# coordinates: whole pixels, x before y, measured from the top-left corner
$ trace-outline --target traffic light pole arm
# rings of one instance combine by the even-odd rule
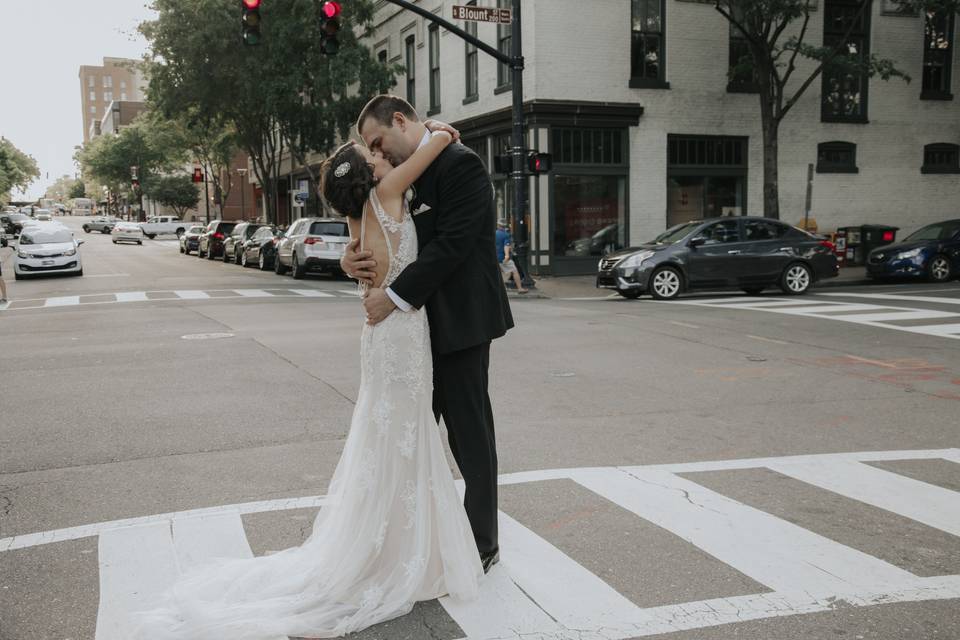
[[[523,62],[522,57],[518,60],[501,52],[452,23],[432,12],[404,0],[385,0],[389,3],[396,5],[420,15],[429,21],[442,26],[469,43],[493,57],[502,63],[508,65],[512,68],[523,68]]]

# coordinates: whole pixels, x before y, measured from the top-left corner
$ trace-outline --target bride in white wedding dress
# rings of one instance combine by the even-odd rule
[[[257,558],[217,560],[183,576],[151,611],[136,613],[137,637],[143,640],[276,640],[288,636],[308,638],[337,637],[408,613],[416,602],[448,594],[457,599],[475,598],[483,571],[471,529],[454,484],[432,409],[432,357],[426,310],[395,312],[379,325],[364,325],[361,340],[361,383],[348,437],[328,490],[328,499],[314,522],[312,534],[301,546]],[[380,258],[377,286],[386,287],[418,255],[416,230],[402,195],[450,141],[450,134],[437,131],[411,158],[388,173],[389,165],[359,145],[346,144],[337,151],[324,168],[324,194],[333,206],[350,217],[351,229]]]

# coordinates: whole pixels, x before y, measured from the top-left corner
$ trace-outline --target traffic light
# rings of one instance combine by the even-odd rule
[[[261,40],[261,21],[260,10],[261,0],[241,0],[242,4],[242,36],[244,44],[250,46],[254,46],[259,44]]]
[[[552,168],[552,157],[550,153],[531,152],[528,156],[528,169],[531,174],[540,174],[549,172]]]
[[[323,2],[321,6],[320,27],[321,25],[321,48],[324,54],[329,55],[336,55],[339,49],[340,44],[336,36],[340,29],[339,17],[342,11],[341,3],[332,0]]]
[[[200,167],[194,167],[192,177],[192,183],[199,183],[204,181],[203,173]]]

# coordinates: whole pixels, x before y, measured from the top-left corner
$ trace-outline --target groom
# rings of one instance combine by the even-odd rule
[[[381,323],[390,313],[426,306],[431,330],[434,376],[433,409],[438,421],[442,417],[448,431],[450,447],[467,486],[464,503],[485,572],[499,560],[497,517],[497,458],[492,410],[488,392],[489,345],[514,325],[496,257],[494,191],[484,164],[474,152],[462,144],[450,144],[414,184],[416,194],[410,206],[418,236],[419,256],[385,289],[371,289],[363,301],[369,324]],[[392,95],[378,95],[368,102],[358,118],[358,132],[372,153],[382,155],[395,167],[410,157],[419,146],[429,140],[430,132],[407,101]],[[341,262],[344,272],[357,279],[373,281],[371,252],[357,252],[359,240],[351,241]]]

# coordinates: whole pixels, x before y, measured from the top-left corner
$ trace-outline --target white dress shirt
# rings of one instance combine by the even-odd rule
[[[397,295],[392,289],[388,287],[385,292],[399,310],[406,312],[413,311],[413,306]],[[430,141],[431,133],[428,129],[423,135],[417,149],[422,147]]]

